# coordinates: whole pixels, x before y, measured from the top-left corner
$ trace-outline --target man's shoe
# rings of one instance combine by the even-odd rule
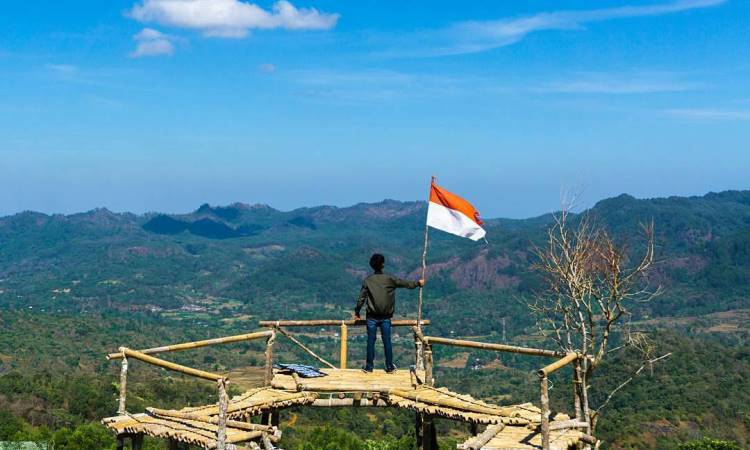
[[[386,369],[386,373],[391,374],[397,372],[397,368],[395,366],[390,369]]]
[[[362,368],[361,371],[365,373],[369,373],[368,374],[373,372],[373,370],[371,369],[368,370],[367,368]]]

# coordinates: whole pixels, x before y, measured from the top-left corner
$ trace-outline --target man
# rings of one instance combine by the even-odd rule
[[[363,305],[367,304],[366,311],[367,339],[367,360],[363,371],[369,373],[373,371],[374,363],[374,351],[377,329],[380,328],[385,354],[387,374],[397,371],[393,361],[391,338],[391,321],[395,308],[395,289],[400,288],[414,289],[419,286],[424,286],[424,278],[417,281],[409,281],[384,273],[385,259],[383,255],[375,253],[370,259],[370,265],[375,272],[366,278],[363,283],[355,310],[354,319],[360,319],[360,311]]]

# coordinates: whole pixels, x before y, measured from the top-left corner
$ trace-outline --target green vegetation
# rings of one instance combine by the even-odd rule
[[[257,328],[258,319],[349,318],[371,252],[386,253],[388,270],[412,278],[419,273],[424,204],[389,201],[344,208],[320,207],[281,212],[262,205],[203,206],[191,214],[171,216],[115,214],[103,209],[67,216],[25,212],[0,220],[0,440],[54,441],[57,449],[111,448],[113,441],[97,421],[116,410],[117,366],[103,357],[121,345],[140,348],[239,333]],[[750,442],[750,325],[750,192],[726,192],[702,197],[637,200],[626,195],[603,201],[592,208],[595,216],[625,242],[640,221],[655,220],[660,262],[651,277],[666,288],[665,295],[637,308],[634,326],[651,334],[662,350],[674,354],[626,387],[605,410],[598,429],[610,448],[672,448],[708,435],[747,446]],[[522,300],[538,291],[538,277],[529,270],[531,245],[542,242],[549,215],[527,220],[488,220],[489,245],[432,232],[425,309],[432,334],[501,342],[503,317],[509,343],[541,346]],[[333,412],[306,409],[286,411],[284,449],[329,448],[400,449],[412,446],[412,415],[393,411]],[[537,399],[534,370],[540,366],[540,359],[443,347],[436,348],[438,383],[504,404]],[[132,365],[128,408],[136,412],[148,405],[169,407],[214,401],[213,386],[136,363]],[[262,364],[261,343],[229,345],[169,355],[173,361],[215,371],[228,371]],[[333,330],[309,329],[300,338],[335,362],[338,343]],[[552,399],[554,407],[567,410],[569,373],[563,371],[553,379]],[[441,446],[449,448],[468,434],[464,426],[438,421]],[[599,380],[603,393],[627,376],[627,369],[613,363],[604,368]],[[408,366],[412,343],[406,330],[397,330],[397,363]],[[300,350],[280,340],[278,356],[281,360],[314,363]],[[351,331],[350,364],[358,364],[365,356],[361,330]],[[402,292],[399,299],[397,316],[414,316],[416,292]]]

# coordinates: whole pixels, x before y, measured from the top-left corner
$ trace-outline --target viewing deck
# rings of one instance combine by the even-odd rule
[[[292,407],[391,407],[415,411],[418,448],[425,450],[437,450],[437,441],[433,418],[443,418],[470,424],[473,436],[458,446],[458,450],[525,449],[562,450],[577,448],[579,443],[594,444],[597,439],[585,434],[586,423],[579,420],[581,410],[572,418],[562,413],[551,417],[548,401],[547,376],[570,363],[575,365],[582,356],[575,354],[561,355],[553,351],[423,336],[420,328],[414,327],[417,369],[400,370],[391,374],[378,369],[370,373],[346,368],[347,321],[315,321],[314,326],[335,324],[341,327],[341,368],[336,368],[280,327],[285,326],[310,326],[308,322],[261,322],[272,330],[248,334],[135,351],[123,347],[108,357],[122,360],[120,409],[117,416],[104,419],[102,423],[117,434],[118,449],[122,449],[126,438],[130,439],[133,450],[142,448],[143,435],[167,439],[168,449],[177,449],[192,445],[207,449],[232,450],[240,448],[272,450],[281,437],[279,414],[281,410]],[[436,386],[432,371],[432,348],[434,344],[477,348],[557,358],[554,362],[539,371],[541,391],[540,407],[527,403],[515,405],[495,405]],[[148,408],[145,413],[130,414],[125,411],[125,394],[129,358],[143,361],[168,369],[216,382],[219,389],[219,403],[172,410]],[[211,345],[253,340],[266,338],[266,356],[265,385],[229,399],[226,394],[227,377],[175,364],[150,355],[159,353],[191,349]],[[273,369],[273,345],[278,334],[288,338],[324,365],[322,377],[307,378]],[[413,321],[401,321],[395,326],[416,325]],[[487,425],[481,433],[477,429],[479,425]],[[349,320],[349,325],[360,325]]]

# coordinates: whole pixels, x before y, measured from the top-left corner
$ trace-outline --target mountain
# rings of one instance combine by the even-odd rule
[[[367,273],[367,257],[376,250],[387,255],[389,269],[407,277],[419,274],[425,203],[388,200],[372,204],[360,204],[343,208],[324,206],[282,211],[261,204],[203,205],[189,213],[179,215],[114,213],[103,208],[73,215],[47,215],[29,211],[0,219],[0,305],[6,307],[32,307],[62,310],[168,310],[228,298],[241,305],[233,309],[256,316],[273,300],[270,312],[298,313],[300,304],[328,304],[341,313],[349,309],[360,279]],[[636,199],[626,194],[597,203],[588,213],[624,241],[636,241],[640,223],[654,222],[659,246],[657,280],[668,288],[664,297],[639,309],[644,316],[667,316],[705,313],[747,307],[749,265],[750,191],[731,191],[696,197]],[[529,268],[531,244],[540,242],[551,215],[523,220],[487,219],[488,243],[476,243],[434,231],[430,234],[428,314],[454,314],[443,306],[459,308],[480,298],[486,308],[510,315],[515,305],[508,306],[511,297],[532,293],[537,283]],[[403,313],[413,313],[413,303],[400,306]]]
[[[257,319],[349,318],[371,252],[385,253],[388,270],[413,279],[420,275],[426,204],[388,200],[344,207],[322,206],[280,211],[263,204],[202,205],[187,214],[118,214],[103,208],[71,215],[49,215],[30,211],[0,218],[0,389],[0,441],[9,437],[3,430],[23,430],[23,440],[42,439],[54,430],[65,440],[64,425],[106,440],[94,423],[113,406],[117,373],[101,356],[127,342],[135,348],[241,333],[256,328]],[[750,191],[729,191],[702,196],[637,199],[626,194],[600,201],[584,213],[608,229],[617,240],[638,249],[640,224],[655,223],[658,261],[650,278],[666,288],[663,296],[634,308],[636,326],[652,333],[661,350],[674,352],[673,357],[630,385],[612,403],[602,421],[601,434],[615,448],[673,448],[677,441],[708,435],[750,443],[748,319],[750,315]],[[523,220],[487,219],[488,242],[474,242],[431,230],[424,312],[432,322],[429,333],[498,342],[506,331],[509,343],[532,343],[535,327],[522,300],[536,292],[540,283],[531,268],[534,245],[543,243],[552,214]],[[515,357],[499,360],[486,353],[443,349],[436,352],[438,379],[448,387],[484,398],[526,401],[536,395],[528,381],[535,362]],[[140,367],[129,384],[136,393],[135,407],[205,402],[211,391],[204,386]],[[379,411],[377,424],[364,415],[358,419],[320,413],[303,419],[287,448],[303,448],[307,428],[329,422],[333,428],[356,429],[353,423],[370,423],[370,433],[408,434],[410,419]],[[178,362],[219,371],[258,363],[262,349],[225,347],[175,355]],[[416,316],[416,292],[399,293],[397,316]],[[311,347],[326,354],[337,352],[330,338],[305,336]],[[601,383],[616,386],[626,375],[614,367],[604,370]],[[305,356],[282,347],[279,356],[299,361]],[[409,352],[409,340],[396,340],[397,353]],[[353,341],[351,360],[362,359],[361,350]],[[466,432],[443,424],[444,435]]]

